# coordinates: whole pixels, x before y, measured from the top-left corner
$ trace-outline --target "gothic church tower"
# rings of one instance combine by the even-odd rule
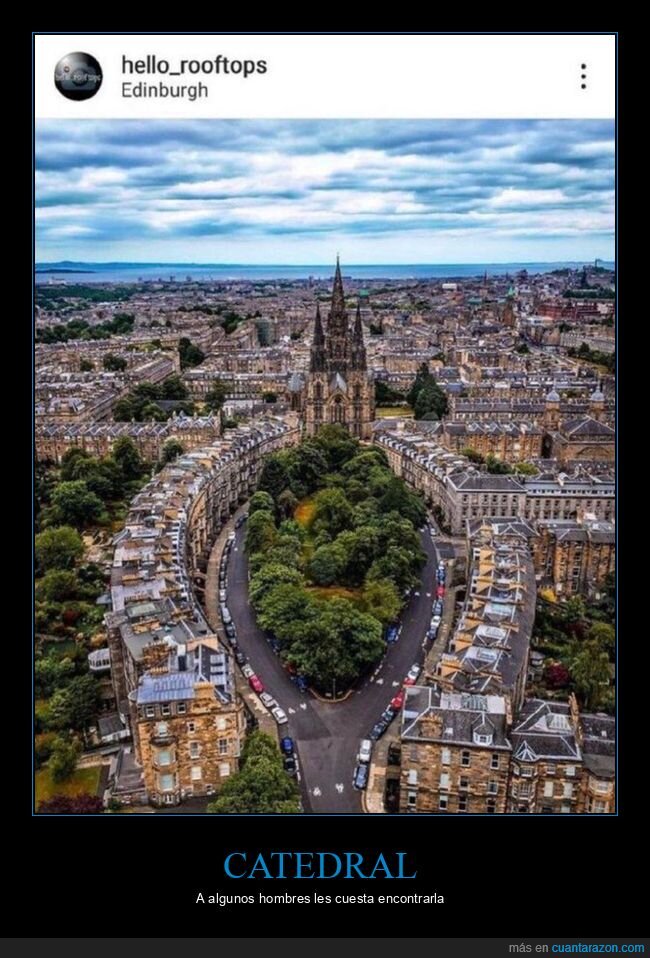
[[[337,257],[331,305],[325,332],[317,304],[310,358],[310,366],[305,389],[305,427],[307,435],[315,435],[324,424],[342,424],[354,437],[365,440],[371,439],[374,416],[374,386],[368,373],[360,310],[358,305],[353,329],[349,325],[339,261]]]

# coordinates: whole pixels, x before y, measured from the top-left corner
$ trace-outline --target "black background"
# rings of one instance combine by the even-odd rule
[[[29,625],[31,567],[29,518],[13,533],[8,515],[4,542],[11,569],[6,572],[3,667],[5,692],[19,695],[14,709],[4,700],[3,820],[7,837],[18,845],[5,859],[5,913],[11,917],[13,903],[34,907],[35,927],[49,935],[74,932],[76,917],[112,932],[226,935],[293,936],[292,922],[307,919],[314,937],[335,935],[344,920],[353,937],[465,936],[595,935],[635,934],[645,916],[643,834],[648,814],[641,780],[647,772],[647,621],[634,573],[644,569],[634,558],[636,542],[643,549],[648,533],[644,485],[634,457],[646,447],[645,399],[635,403],[635,387],[644,383],[644,370],[632,368],[634,359],[645,362],[636,340],[648,322],[647,311],[632,313],[630,284],[640,276],[625,250],[624,206],[630,204],[639,218],[647,190],[628,173],[624,37],[619,35],[617,188],[619,202],[618,305],[618,585],[619,809],[618,817],[394,816],[201,817],[108,815],[95,818],[36,817],[32,815],[31,750],[31,659]],[[223,873],[223,858],[232,851],[247,851],[249,859],[271,851],[359,851],[373,860],[379,852],[406,851],[419,876],[414,881],[228,880]],[[24,283],[18,302],[7,299],[5,319],[5,363],[15,347],[14,332],[28,333],[21,375],[6,411],[26,411],[26,422],[4,463],[13,495],[25,494],[22,516],[30,517],[31,411],[29,308],[33,280],[30,251],[32,110],[26,109],[24,202],[19,222],[4,223],[11,239],[16,225],[28,226],[19,269]],[[314,894],[442,893],[445,905],[373,905],[220,906],[195,904],[197,894]],[[16,548],[25,545],[25,571],[18,576]],[[23,581],[26,585],[24,606],[18,596]],[[21,463],[25,468],[25,479],[17,479]],[[15,651],[24,653],[21,669]],[[24,455],[15,454],[24,442]]]

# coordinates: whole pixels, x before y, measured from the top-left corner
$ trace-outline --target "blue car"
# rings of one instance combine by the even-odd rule
[[[393,643],[397,641],[399,636],[399,630],[397,626],[392,626],[388,628],[386,635],[386,639],[387,643]]]
[[[361,763],[356,766],[353,778],[353,787],[358,790],[363,790],[367,787],[368,779],[368,764]]]
[[[308,688],[308,682],[305,676],[297,675],[295,680],[298,688],[300,692],[306,692]]]
[[[292,756],[294,752],[294,744],[292,738],[288,737],[285,737],[281,739],[280,748],[284,755],[288,756]]]

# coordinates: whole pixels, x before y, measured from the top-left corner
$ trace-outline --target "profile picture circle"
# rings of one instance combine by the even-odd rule
[[[99,62],[91,54],[80,52],[73,52],[60,59],[55,68],[55,84],[60,93],[67,98],[73,100],[85,100],[94,96],[100,88],[102,83],[102,74]]]

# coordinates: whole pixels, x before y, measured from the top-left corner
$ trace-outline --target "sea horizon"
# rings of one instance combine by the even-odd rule
[[[218,263],[109,261],[103,262],[62,260],[37,263],[35,269],[36,282],[42,282],[52,276],[60,276],[67,281],[77,281],[87,283],[128,282],[165,280],[186,281],[188,277],[193,281],[220,280],[276,280],[329,279],[334,273],[333,264],[264,264]],[[515,273],[524,270],[530,273],[543,273],[561,269],[580,269],[594,264],[594,260],[557,260],[559,261],[450,263],[374,264],[345,264],[342,268],[343,275],[351,279],[399,279],[408,280],[453,278],[468,278],[482,275],[495,276]],[[615,268],[615,262],[598,259],[598,264],[608,268]]]

